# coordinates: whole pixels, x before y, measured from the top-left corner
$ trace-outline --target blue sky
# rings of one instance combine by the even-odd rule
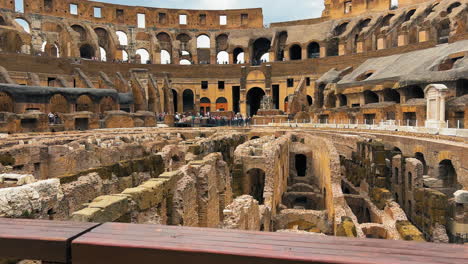
[[[96,2],[102,2],[129,5],[135,5],[153,7],[189,9],[230,9],[253,8],[263,8],[264,19],[265,23],[277,22],[302,19],[320,17],[323,9],[323,0],[99,0]]]

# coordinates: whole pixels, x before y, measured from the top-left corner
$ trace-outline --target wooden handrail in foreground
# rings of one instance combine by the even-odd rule
[[[259,232],[138,224],[109,223],[101,224],[11,219],[0,219],[0,258],[29,259],[60,263],[87,264],[137,264],[153,263],[176,264],[184,263],[223,264],[278,264],[307,263],[373,263],[409,263],[413,264],[422,263],[468,263],[468,246],[372,239],[354,239],[304,234]]]

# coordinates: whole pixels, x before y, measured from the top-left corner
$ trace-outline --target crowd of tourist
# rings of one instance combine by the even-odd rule
[[[56,113],[49,112],[48,117],[49,123],[52,124],[61,124],[61,120],[58,114]]]
[[[177,113],[174,115],[174,119],[176,126],[251,126],[251,116],[244,116],[239,113],[229,116],[225,116],[209,113],[211,112],[203,113],[194,113],[189,112],[185,113]],[[163,122],[165,119],[166,113],[161,113],[157,115],[158,122]]]

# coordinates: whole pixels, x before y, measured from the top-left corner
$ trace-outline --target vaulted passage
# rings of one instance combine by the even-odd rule
[[[183,111],[186,112],[193,111],[194,109],[194,94],[192,90],[185,90],[183,93]]]
[[[257,114],[257,113],[260,108],[260,104],[262,99],[265,94],[265,93],[262,89],[257,87],[258,88],[251,88],[247,94],[247,112],[249,116],[253,116]]]
[[[86,59],[93,59],[91,58],[95,57],[95,51],[91,45],[87,44],[80,46],[80,57]]]

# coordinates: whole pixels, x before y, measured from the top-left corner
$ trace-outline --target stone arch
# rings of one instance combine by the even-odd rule
[[[136,51],[136,55],[135,59],[138,60],[136,61],[142,64],[147,64],[151,62],[151,59],[150,54],[146,49],[142,48],[137,50]]]
[[[238,47],[234,49],[233,53],[233,57],[235,61],[235,64],[244,64],[245,62],[245,53],[243,49],[239,47]]]
[[[376,93],[369,90],[365,90],[367,91],[364,91],[364,103],[366,104],[377,103],[379,102],[379,98],[377,94]]]
[[[452,13],[453,9],[457,8],[462,5],[461,4],[460,2],[456,2],[452,3],[447,9],[447,13],[449,14]]]
[[[410,100],[411,99],[420,99],[425,98],[424,90],[421,87],[417,86],[410,86],[405,89],[406,93],[406,101]]]
[[[386,102],[391,102],[400,103],[400,95],[398,91],[394,89],[390,88],[387,88],[383,90],[383,95],[385,103]]]
[[[404,21],[405,21],[405,22],[410,20],[413,15],[415,14],[416,10],[417,9],[412,9],[406,13]]]
[[[247,113],[249,116],[253,116],[257,114],[257,113],[260,108],[260,104],[262,99],[265,94],[264,90],[258,87],[255,87],[250,89],[247,93]]]
[[[22,47],[24,44],[23,40],[18,32],[12,31],[7,31],[0,35],[0,46],[2,50],[7,52],[18,53],[22,51]]]
[[[253,42],[252,49],[253,50],[252,55],[252,64],[255,65],[260,65],[262,62],[262,58],[264,55],[269,53],[271,46],[271,42],[269,39],[265,38],[259,38]]]
[[[227,50],[229,45],[228,46],[228,41],[229,39],[227,34],[221,34],[216,37],[216,51],[218,52],[222,51],[226,51]]]
[[[451,160],[447,159],[440,161],[439,165],[438,166],[438,178],[443,181],[443,187],[448,188],[452,188],[456,187],[457,183],[457,174]]]
[[[191,65],[192,64],[191,61],[190,61],[186,59],[183,59],[179,61],[179,64],[182,65]]]
[[[414,157],[422,163],[423,167],[423,175],[427,175],[428,173],[428,169],[424,154],[421,152],[416,152],[414,156]]]
[[[59,49],[57,44],[55,43],[44,42],[43,45],[42,50],[45,54],[46,55],[52,57],[60,57],[60,54]]]
[[[170,52],[167,50],[163,50],[165,49],[161,50],[160,56],[161,64],[171,64],[172,62],[172,58]]]
[[[116,31],[116,34],[120,45],[125,46],[129,45],[128,44],[128,37],[126,33],[123,31],[120,30]]]
[[[79,40],[82,41],[86,41],[87,39],[87,34],[85,28],[80,25],[76,25],[76,24],[71,26],[72,29],[79,34]]]
[[[76,111],[78,112],[85,111],[89,112],[93,112],[94,104],[90,96],[86,95],[82,95],[78,97],[76,101]]]
[[[449,36],[451,31],[450,26],[450,19],[444,19],[444,20],[438,23],[437,30],[437,41],[439,44],[448,43],[449,39]]]
[[[210,51],[211,45],[211,41],[209,36],[205,34],[202,34],[197,37],[197,49],[198,63],[201,64],[210,64],[211,60],[211,49]]]
[[[195,99],[193,90],[187,89],[185,90],[184,90],[182,95],[183,101],[183,112],[190,112],[194,110],[194,99]]]
[[[49,101],[50,107],[50,112],[57,113],[69,113],[70,111],[70,109],[69,104],[67,100],[63,95],[59,94],[56,94],[52,96]]]
[[[342,23],[336,27],[335,28],[333,32],[334,34],[334,36],[339,36],[343,34],[346,30],[348,26],[349,22],[344,22]]]
[[[302,58],[302,47],[300,45],[296,44],[295,44],[291,46],[289,50],[290,59],[293,60],[301,60]]]
[[[312,42],[308,44],[307,50],[307,54],[308,58],[319,58],[320,56],[320,45],[316,42]]]
[[[216,110],[219,111],[227,111],[228,109],[228,102],[226,98],[224,97],[219,97],[216,101]]]
[[[337,96],[339,103],[339,107],[343,107],[347,106],[347,96],[343,94],[338,94]]]
[[[229,62],[229,54],[225,51],[220,51],[217,55],[217,64],[228,64]]]
[[[263,204],[264,202],[264,196],[263,198],[265,183],[265,171],[261,169],[257,168],[252,168],[246,172],[247,182],[247,194],[251,195],[251,196],[259,202],[259,204]]]
[[[197,49],[207,49],[211,48],[211,42],[210,37],[206,34],[201,34],[197,36]]]
[[[184,33],[182,33],[176,36],[176,40],[180,42],[180,47],[179,47],[181,51],[188,51],[189,49],[189,43],[191,39],[191,38],[188,34]]]
[[[95,49],[89,44],[83,44],[80,48],[80,57],[86,59],[91,59],[95,57]]]
[[[209,98],[205,97],[204,97],[200,99],[200,112],[203,114],[207,114],[205,113],[211,112],[211,100]]]
[[[13,113],[14,111],[14,103],[12,98],[8,93],[4,92],[0,92],[0,112],[8,112]]]
[[[390,26],[391,19],[394,17],[394,14],[387,14],[382,20],[382,21],[381,25],[384,26]]]
[[[24,31],[30,34],[31,32],[31,28],[30,24],[26,19],[22,18],[17,18],[16,17],[15,22],[22,27]]]
[[[109,96],[107,96],[102,98],[99,105],[100,107],[100,113],[104,113],[108,111],[118,110],[117,109],[117,104],[115,100],[111,97]]]

